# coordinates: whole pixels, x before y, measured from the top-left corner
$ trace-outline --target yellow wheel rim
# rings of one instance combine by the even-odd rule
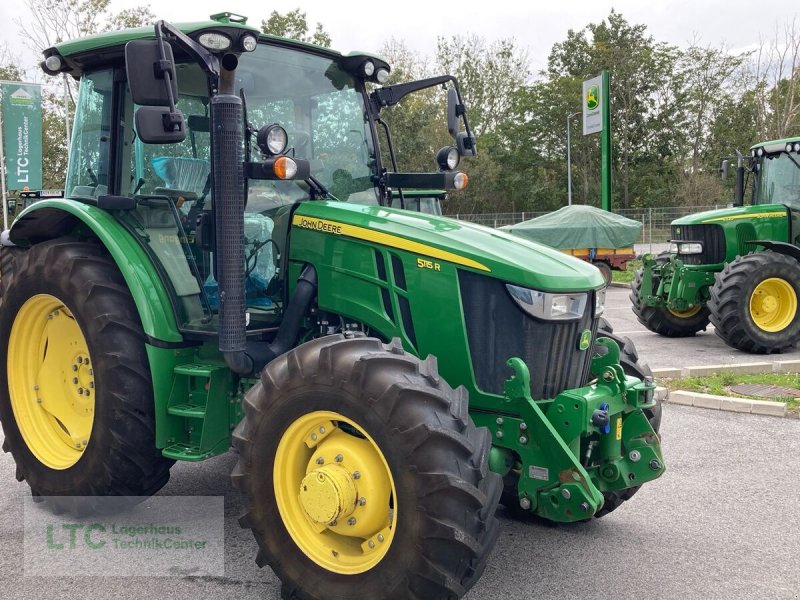
[[[77,463],[89,443],[94,418],[95,400],[93,365],[83,333],[72,314],[58,298],[44,293],[29,298],[20,309],[15,318],[9,339],[7,369],[11,405],[17,426],[29,450],[43,465],[58,470],[66,469]]]
[[[682,318],[689,318],[699,313],[702,308],[702,305],[697,305],[692,308],[683,311],[679,311],[670,309],[668,309],[671,314],[677,317]]]
[[[768,332],[779,332],[789,326],[796,316],[798,304],[797,295],[794,289],[790,283],[780,278],[769,278],[758,284],[751,295],[749,304],[751,317],[758,328]]]
[[[338,413],[329,411],[317,411],[300,417],[289,426],[282,436],[277,448],[273,478],[277,505],[283,522],[291,537],[304,554],[321,567],[338,574],[353,575],[365,572],[377,565],[386,555],[393,540],[397,520],[396,489],[387,461],[377,444],[358,424]]]

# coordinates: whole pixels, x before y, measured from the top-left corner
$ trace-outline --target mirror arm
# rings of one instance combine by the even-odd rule
[[[213,54],[168,22],[161,20],[156,23],[155,27],[156,37],[162,49],[162,58],[164,55],[162,33],[168,35],[172,38],[193,58],[198,62],[205,72],[219,78],[220,70],[219,59]]]

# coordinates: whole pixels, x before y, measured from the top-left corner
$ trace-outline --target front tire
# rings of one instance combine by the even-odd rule
[[[693,336],[698,332],[706,329],[709,323],[709,310],[706,305],[698,306],[683,312],[674,311],[664,308],[647,306],[641,300],[639,296],[642,284],[643,269],[639,269],[635,274],[631,287],[630,299],[632,303],[632,309],[640,323],[653,332],[666,337],[686,337]]]
[[[714,325],[718,336],[729,346],[750,353],[765,353],[778,352],[795,345],[800,339],[800,320],[798,316],[798,298],[800,294],[800,265],[796,259],[771,251],[762,251],[737,258],[724,266],[711,289],[711,321]]]
[[[488,471],[489,433],[475,427],[469,419],[466,390],[453,390],[438,376],[433,358],[422,361],[404,352],[398,342],[385,346],[377,339],[328,336],[304,344],[271,362],[244,400],[245,417],[234,433],[234,445],[241,456],[232,478],[246,497],[247,512],[239,523],[252,530],[259,545],[258,565],[269,564],[283,583],[283,597],[296,599],[395,598],[458,598],[480,577],[499,531],[494,514],[501,488],[499,476]]]
[[[173,461],[163,458],[156,447],[153,393],[144,335],[134,302],[116,265],[101,246],[63,238],[38,244],[27,251],[2,249],[0,292],[0,339],[7,340],[0,351],[0,363],[5,369],[7,385],[0,386],[0,417],[5,435],[3,450],[11,453],[16,463],[17,479],[27,481],[34,496],[149,496],[166,484]],[[80,506],[53,498],[53,508],[78,514],[94,510],[85,503]]]

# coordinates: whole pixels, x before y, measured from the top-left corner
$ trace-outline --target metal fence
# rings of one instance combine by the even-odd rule
[[[663,207],[628,209],[620,209],[613,212],[638,221],[644,225],[637,243],[643,245],[662,244],[669,241],[670,235],[670,223],[677,218],[702,211],[722,208],[718,205],[703,206]],[[543,215],[548,212],[516,212],[513,213],[457,214],[447,215],[457,219],[496,228],[511,225]]]

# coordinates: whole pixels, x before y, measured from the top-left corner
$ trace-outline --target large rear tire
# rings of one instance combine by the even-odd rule
[[[632,303],[632,309],[638,320],[650,331],[666,337],[686,337],[693,336],[698,332],[706,329],[709,323],[709,310],[706,305],[698,306],[683,312],[673,311],[669,309],[644,305],[639,297],[642,283],[643,269],[639,269],[635,274],[631,287],[630,299]]]
[[[800,319],[798,315],[798,298],[800,294],[800,265],[796,259],[769,250],[737,257],[733,262],[726,264],[722,272],[718,273],[711,291],[709,306],[716,333],[729,346],[750,353],[765,353],[778,352],[793,346],[800,340]]]
[[[245,417],[234,433],[234,444],[241,457],[232,478],[246,498],[247,511],[239,523],[252,530],[259,547],[258,565],[269,564],[282,581],[284,598],[300,599],[399,598],[460,598],[480,577],[499,531],[494,514],[501,489],[499,476],[489,471],[487,458],[491,441],[487,429],[476,429],[469,417],[466,390],[454,390],[437,375],[435,359],[420,360],[404,352],[397,341],[387,346],[375,339],[328,336],[304,344],[271,362],[244,400]]]
[[[0,250],[0,339],[8,341],[0,346],[0,362],[5,370],[6,384],[0,385],[0,418],[5,436],[2,448],[13,455],[18,481],[27,481],[34,496],[61,497],[92,496],[149,496],[167,483],[172,461],[164,458],[156,447],[153,392],[144,334],[134,302],[117,267],[101,246],[63,238],[38,244],[29,250]],[[91,504],[52,499],[53,509],[80,514],[93,510]]]

